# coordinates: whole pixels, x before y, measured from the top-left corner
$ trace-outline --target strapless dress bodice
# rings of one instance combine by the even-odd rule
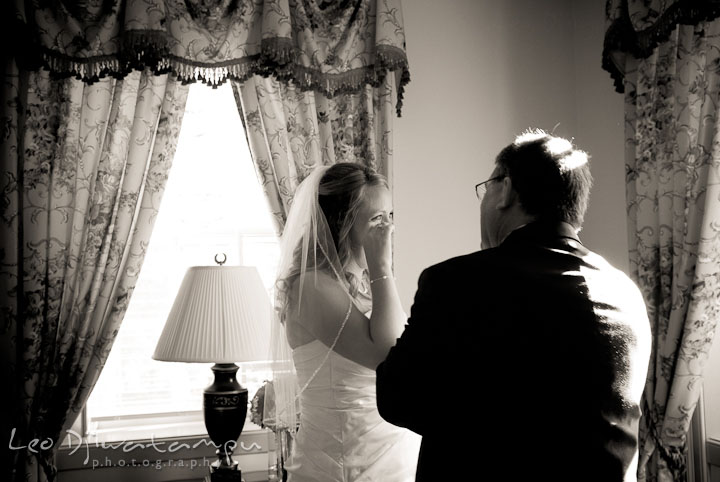
[[[420,437],[411,432],[387,423],[378,413],[376,401],[375,371],[358,364],[331,350],[320,341],[316,340],[293,349],[293,357],[300,387],[305,387],[300,394],[300,425],[291,458],[287,466],[290,481],[298,482],[305,481],[366,481],[409,482],[414,480]]]

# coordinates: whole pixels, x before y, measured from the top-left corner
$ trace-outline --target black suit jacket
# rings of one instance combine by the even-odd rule
[[[651,342],[649,324],[641,294],[627,276],[584,247],[569,224],[531,223],[512,232],[500,246],[451,259],[431,267],[422,272],[406,330],[377,369],[377,401],[380,414],[388,421],[423,435],[417,473],[417,481],[443,481],[458,476],[472,480],[537,480],[610,481],[635,480],[640,397],[647,370]],[[506,474],[499,479],[484,475],[498,472]]]

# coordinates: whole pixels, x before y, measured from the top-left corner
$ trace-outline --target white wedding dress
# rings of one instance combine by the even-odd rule
[[[316,340],[293,349],[293,356],[299,383],[302,388],[315,373],[307,388],[300,395],[301,412],[299,429],[295,440],[292,455],[286,467],[290,482],[361,482],[412,482],[415,478],[415,473],[421,437],[411,431],[397,427],[385,421],[378,413],[376,401],[376,373],[332,351],[325,360],[329,348],[321,342]]]

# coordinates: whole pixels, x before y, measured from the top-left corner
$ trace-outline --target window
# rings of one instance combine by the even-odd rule
[[[279,250],[271,216],[261,187],[256,176],[230,85],[226,84],[216,90],[197,83],[191,86],[176,153],[141,273],[128,309],[104,369],[86,405],[89,435],[108,440],[128,440],[140,438],[205,434],[202,413],[202,391],[212,380],[211,364],[155,362],[151,357],[186,270],[193,265],[213,265],[215,254],[226,253],[228,265],[256,265],[269,291],[272,287]],[[270,374],[268,362],[241,365],[238,375],[240,383],[247,388],[251,397]]]
[[[720,331],[718,329],[716,337],[711,348],[710,354],[705,368],[703,393],[704,401],[704,408],[706,424],[706,433],[708,438],[714,440],[716,444],[720,445],[720,412],[717,408],[720,404],[720,338]]]

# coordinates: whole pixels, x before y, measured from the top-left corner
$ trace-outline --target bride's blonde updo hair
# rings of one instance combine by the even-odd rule
[[[304,239],[298,239],[296,245],[288,246],[292,253],[288,269],[279,273],[276,283],[276,309],[280,320],[283,324],[291,304],[299,309],[301,299],[291,300],[292,289],[302,270],[313,271],[322,271],[341,282],[346,288],[351,296],[355,297],[358,293],[361,280],[348,271],[352,258],[353,248],[350,236],[351,231],[359,212],[367,186],[388,186],[386,179],[371,168],[359,164],[343,162],[335,164],[326,169],[317,182],[317,200],[316,207],[325,219],[318,222],[320,226],[317,233],[310,234],[310,245],[304,244]],[[336,253],[330,255],[325,248],[329,248],[331,243]],[[294,214],[299,214],[303,219],[303,213],[295,213],[292,206],[289,218]],[[302,210],[307,206],[302,203]],[[309,218],[311,213],[306,213]]]
[[[320,180],[319,189],[319,204],[328,224],[340,262],[343,268],[347,267],[351,260],[353,247],[350,242],[350,233],[360,208],[365,190],[369,186],[381,186],[388,187],[386,179],[371,168],[359,164],[343,162],[331,166]]]

